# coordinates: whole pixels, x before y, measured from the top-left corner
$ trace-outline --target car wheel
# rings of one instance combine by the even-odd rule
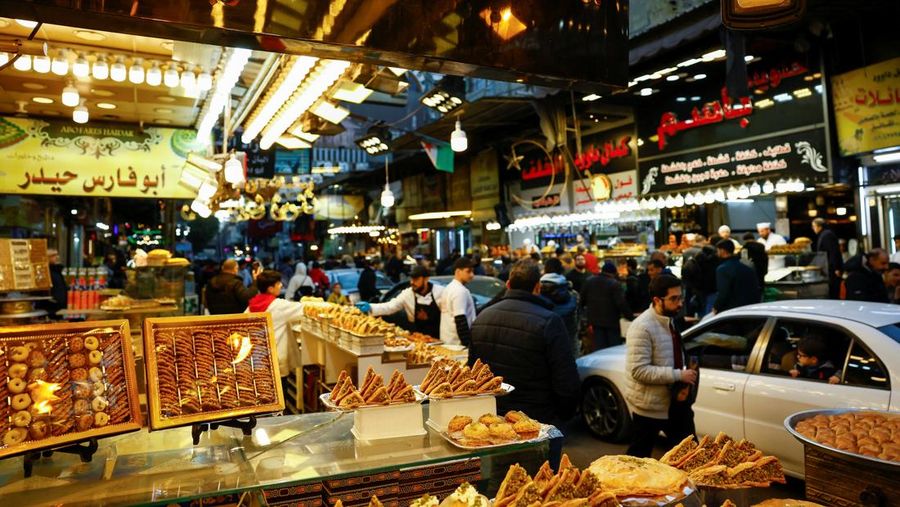
[[[630,424],[630,414],[626,403],[616,387],[606,379],[598,378],[591,378],[584,384],[581,408],[582,419],[592,434],[602,440],[613,442],[621,442],[627,437]]]

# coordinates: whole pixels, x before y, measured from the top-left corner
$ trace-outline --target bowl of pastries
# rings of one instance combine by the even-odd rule
[[[535,440],[546,434],[544,426],[520,411],[510,411],[504,416],[499,416],[495,414],[485,414],[476,419],[465,415],[459,415],[452,418],[447,427],[441,432],[442,436],[455,446],[467,449],[501,446]]]
[[[896,413],[871,410],[814,410],[799,412],[788,417],[785,421],[785,426],[792,435],[806,445],[811,445],[834,455],[841,455],[882,465],[894,470],[900,469],[900,414]]]

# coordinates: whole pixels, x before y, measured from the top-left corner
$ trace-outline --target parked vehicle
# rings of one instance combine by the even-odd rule
[[[802,477],[804,469],[803,447],[782,427],[786,416],[802,410],[832,408],[869,408],[883,410],[900,410],[900,308],[894,305],[832,300],[796,300],[751,305],[724,312],[693,327],[682,335],[688,355],[698,357],[700,368],[698,397],[694,407],[696,428],[699,434],[716,434],[722,430],[737,439],[746,438],[767,454],[778,456],[788,474]],[[628,434],[631,411],[623,397],[625,390],[625,345],[594,352],[576,360],[583,384],[582,417],[592,433],[603,440],[624,440]],[[796,345],[800,339],[812,335],[822,338],[831,352],[828,358],[836,367],[841,380],[838,384],[789,376],[796,362]]]
[[[342,285],[343,294],[347,295],[354,304],[359,301],[358,283],[362,268],[345,268],[325,271],[329,278],[329,282],[332,286],[337,282]],[[376,287],[382,295],[393,287],[394,283],[386,274],[381,271],[376,271]]]

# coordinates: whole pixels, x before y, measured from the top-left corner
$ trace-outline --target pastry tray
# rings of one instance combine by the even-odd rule
[[[417,396],[421,395],[426,398],[432,400],[437,400],[441,401],[446,400],[452,400],[479,397],[499,397],[507,395],[514,391],[515,387],[506,383],[502,383],[499,391],[488,393],[479,393],[472,395],[461,395],[442,397],[436,397],[434,398],[422,392],[419,385],[413,386],[413,389]]]
[[[351,409],[343,408],[336,405],[329,399],[330,393],[324,393],[319,396],[319,399],[322,404],[331,411],[342,412],[354,412],[358,410],[362,410],[378,408],[385,408],[406,405],[421,404],[426,398],[414,388],[414,392],[416,396],[416,401],[412,402],[402,402],[392,403],[385,405],[366,405]]]
[[[284,401],[271,316],[267,313],[157,318],[145,318],[143,335],[147,378],[147,388],[151,430],[232,419],[252,415],[284,411]]]
[[[0,328],[0,458],[46,449],[50,449],[90,439],[137,431],[142,427],[139,399],[130,331],[127,319],[58,324],[46,324]],[[11,366],[17,369],[28,368],[23,373],[27,386],[21,393],[13,393],[10,384],[11,373]],[[61,386],[59,390],[40,390],[37,380]],[[28,354],[27,358],[16,360],[19,347]],[[25,438],[14,444],[6,444],[7,438]],[[17,427],[14,416],[23,413],[18,419],[20,424],[27,419],[27,423]],[[37,405],[50,406],[49,412],[38,409]],[[85,338],[97,338],[95,342],[85,345]],[[40,402],[33,401],[36,397],[45,398]],[[13,408],[27,402],[24,408]]]
[[[822,444],[796,431],[795,427],[799,422],[819,415],[834,416],[848,413],[867,412],[882,414],[894,417],[900,417],[899,413],[873,409],[813,409],[792,414],[785,419],[784,426],[795,438],[805,445],[810,446],[827,454],[845,459],[850,459],[862,464],[876,465],[880,468],[896,471],[900,471],[900,462],[890,461],[842,450]]]
[[[409,345],[400,347],[390,347],[385,345],[383,349],[384,352],[395,353],[399,353],[412,351],[415,347],[413,343]]]
[[[460,449],[473,450],[496,448],[515,445],[537,442],[549,439],[549,430],[553,427],[542,423],[538,436],[530,439],[523,439],[511,441],[507,441],[500,443],[494,443],[486,445],[470,445],[460,442],[455,439],[444,429],[439,428],[429,420],[425,423],[430,428],[437,432],[447,441],[452,445]]]

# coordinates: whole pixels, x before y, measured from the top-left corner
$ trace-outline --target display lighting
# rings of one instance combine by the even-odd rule
[[[691,206],[695,204],[695,202],[694,195],[689,192],[684,195],[684,204],[688,206]]]
[[[90,65],[86,59],[83,54],[79,54],[72,65],[72,73],[75,77],[82,78],[87,78],[90,74]]]
[[[129,82],[133,83],[138,85],[143,83],[145,79],[145,70],[142,63],[141,59],[135,59],[129,69],[128,74],[128,78]]]
[[[316,57],[303,56],[290,57],[286,66],[287,71],[282,71],[276,79],[274,85],[266,95],[262,107],[256,110],[244,130],[241,141],[246,144],[251,142],[266,126],[282,106],[286,104],[288,100],[299,86],[318,60]]]
[[[165,85],[170,88],[175,88],[179,86],[180,81],[179,72],[177,66],[172,62],[167,68],[164,74],[163,81]]]
[[[726,51],[723,49],[719,49],[703,54],[700,59],[704,62],[710,62],[714,60],[724,58],[726,55]]]
[[[762,189],[758,182],[754,181],[749,187],[749,195],[752,196],[757,196],[761,194],[762,193]]]
[[[312,113],[334,124],[338,124],[349,115],[349,110],[331,103],[322,99],[310,109]]]
[[[782,93],[775,95],[772,97],[775,101],[780,102],[786,102],[792,100],[792,96],[790,94],[786,93]]]
[[[15,19],[16,23],[23,27],[24,27],[28,29],[32,29],[37,26],[38,22],[29,20],[17,19]]]
[[[461,210],[459,211],[429,212],[410,215],[407,219],[412,220],[435,220],[446,219],[454,217],[471,217],[472,211],[468,210]]]
[[[236,48],[225,55],[225,63],[222,69],[218,74],[215,90],[207,100],[198,118],[197,129],[197,139],[203,142],[208,142],[213,128],[223,111],[227,101],[231,100],[231,91],[240,77],[252,53],[250,49]]]
[[[212,214],[212,210],[209,207],[208,202],[203,201],[198,198],[193,200],[190,209],[196,213],[199,216],[203,218],[207,218]]]
[[[107,62],[103,56],[100,56],[94,63],[91,68],[92,78],[100,80],[105,80],[109,78],[109,66]]]
[[[185,166],[182,171],[179,183],[196,192],[208,176],[206,171],[195,166]]]
[[[223,168],[220,163],[201,156],[194,153],[189,153],[187,159],[187,163],[197,168],[213,173],[217,172]]]
[[[215,180],[207,179],[201,185],[198,190],[197,198],[203,201],[207,202],[214,196],[218,189],[218,184]]]
[[[290,150],[305,149],[311,148],[313,146],[307,142],[292,135],[282,135],[275,141],[279,144],[285,148]]]
[[[122,57],[118,57],[114,63],[110,67],[110,77],[113,81],[118,82],[124,82],[127,77],[127,69],[125,65]]]
[[[734,200],[738,198],[738,192],[737,188],[732,185],[727,188],[726,193],[726,199],[729,200]]]
[[[102,222],[96,222],[95,225],[96,228],[104,231],[108,231],[111,227],[109,225]]]
[[[737,195],[738,199],[748,199],[751,195],[750,189],[746,184],[742,184],[737,190]]]
[[[812,91],[810,89],[806,88],[801,88],[793,91],[793,95],[797,98],[804,98],[808,97],[812,95]]]
[[[391,137],[390,131],[386,128],[378,126],[372,126],[368,131],[366,136],[355,140],[355,144],[365,151],[370,155],[378,155],[386,152],[390,149],[389,144]]]
[[[896,152],[877,154],[873,155],[873,160],[878,163],[884,163],[900,161],[900,151]]]
[[[653,89],[651,88],[642,88],[638,93],[642,96],[649,96],[653,94]]]
[[[235,186],[245,182],[245,176],[244,167],[241,161],[236,158],[233,153],[224,165],[224,177],[227,182]]]
[[[364,85],[350,81],[341,81],[332,95],[332,99],[358,104],[360,104],[366,100],[373,92],[373,90],[365,87]]]
[[[69,65],[67,56],[67,52],[64,50],[60,50],[57,55],[52,61],[51,68],[51,72],[56,75],[60,76],[64,76],[68,73]]]
[[[393,193],[390,189],[388,184],[386,182],[383,192],[381,193],[380,200],[381,206],[384,208],[389,208],[395,205],[395,197]]]
[[[162,72],[159,66],[158,62],[153,62],[150,68],[147,70],[145,78],[146,83],[151,86],[159,86],[162,82]]]
[[[502,226],[497,222],[488,222],[485,226],[486,230],[490,231],[494,231],[501,230]]]
[[[774,101],[771,99],[767,98],[754,102],[753,104],[754,108],[760,109],[764,109],[770,107],[774,105]]]
[[[63,88],[62,92],[61,101],[65,106],[72,107],[78,106],[80,102],[80,96],[78,91],[70,82]]]
[[[212,89],[213,83],[212,75],[208,72],[202,71],[197,75],[196,84],[199,91],[204,92],[208,91]]]
[[[181,87],[187,90],[195,89],[196,85],[196,75],[192,69],[187,68],[182,71],[180,78],[180,83]]]
[[[707,75],[703,73],[701,73],[694,75],[693,78],[695,81],[704,79],[708,76]]]
[[[369,234],[373,232],[378,232],[385,231],[385,227],[382,225],[355,225],[351,226],[341,226],[329,228],[326,232],[330,235],[357,234]]]
[[[702,58],[692,58],[685,61],[678,63],[677,66],[682,68],[691,66],[695,64],[703,62]]]
[[[316,141],[320,136],[319,134],[313,134],[304,131],[299,127],[290,130],[290,133],[294,136],[299,138],[304,141],[308,143],[312,143]]]
[[[466,133],[462,130],[461,123],[458,119],[455,123],[455,128],[451,135],[451,149],[455,152],[463,152],[467,150],[468,145]]]
[[[295,91],[288,102],[281,109],[278,114],[265,129],[260,141],[260,147],[267,150],[279,136],[284,132],[326,92],[341,76],[351,64],[347,61],[333,60],[321,60],[300,87]]]
[[[590,94],[583,97],[582,96],[582,101],[587,102],[595,101],[603,97],[597,94]]]
[[[32,68],[32,57],[28,55],[21,55],[13,62],[13,67],[17,70],[25,72],[26,71],[30,71]]]
[[[680,79],[680,76],[676,74],[673,74],[666,77],[666,80],[670,82],[676,81]]]
[[[48,56],[44,55],[38,55],[33,58],[32,62],[32,66],[35,72],[43,74],[49,73],[51,69],[51,60]]]
[[[80,124],[86,124],[89,120],[89,112],[83,101],[81,104],[74,108],[73,113],[73,122]]]
[[[465,102],[465,83],[463,78],[454,76],[445,76],[438,84],[435,88],[424,94],[419,100],[422,104],[443,114],[447,114],[463,106]]]
[[[745,55],[744,58],[745,62],[749,63],[750,62],[755,59],[755,56],[751,55]]]
[[[657,218],[655,210],[650,208],[644,208],[640,202],[633,200],[599,203],[597,204],[593,211],[551,216],[552,215],[542,215],[519,218],[509,226],[509,230],[516,231],[553,226],[585,225],[595,223],[605,223],[628,222],[647,220],[653,220]],[[496,228],[488,230],[500,230],[499,223]]]

